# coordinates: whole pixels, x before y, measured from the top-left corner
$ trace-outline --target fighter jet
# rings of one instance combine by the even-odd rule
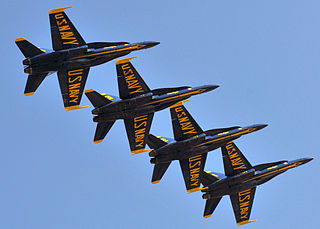
[[[172,161],[179,160],[187,191],[190,193],[200,190],[200,175],[203,170],[208,152],[221,147],[231,141],[238,138],[243,135],[259,130],[267,126],[268,125],[253,125],[241,128],[242,127],[237,126],[226,128],[203,131],[181,102],[170,107],[171,116],[174,135],[174,140],[164,137],[156,137],[150,133],[147,142],[149,147],[153,149],[148,155],[152,157],[150,163],[155,164],[152,177],[152,184],[159,183],[161,179]]]
[[[29,74],[24,93],[26,96],[33,95],[46,76],[51,74],[57,72],[59,82],[65,108],[67,111],[84,108],[79,106],[90,67],[102,64],[119,57],[124,56],[134,51],[149,48],[159,44],[159,42],[154,42],[148,41],[136,43],[120,42],[98,42],[86,43],[63,10],[71,7],[61,8],[49,10],[49,15],[53,50],[48,50],[36,47],[24,38],[17,38],[15,42],[25,57],[23,61],[24,68],[24,72]]]
[[[92,112],[95,116],[92,121],[98,122],[94,138],[94,143],[98,143],[102,142],[104,138],[116,120],[123,119],[124,121],[129,142],[131,151],[134,154],[151,151],[149,150],[145,150],[146,140],[149,133],[154,113],[169,107],[178,102],[186,99],[192,96],[210,91],[216,89],[218,85],[208,85],[197,87],[191,87],[187,86],[171,88],[162,88],[151,90],[144,81],[130,61],[134,57],[116,61],[116,67],[120,99],[112,95],[100,94],[92,89],[86,90],[85,94],[91,102],[95,108]]]
[[[229,142],[228,144],[222,147],[222,152],[225,174],[225,176],[221,174],[210,172],[204,172],[201,178],[201,182],[205,186],[201,191],[206,193],[201,198],[206,199],[206,203],[204,213],[204,217],[206,218],[210,217],[221,199],[225,195],[229,195],[230,197],[237,224],[243,225],[257,220],[249,220],[255,193],[256,187],[287,171],[287,170],[301,165],[307,163],[314,158],[303,158],[291,161],[280,161],[252,166],[233,142]]]

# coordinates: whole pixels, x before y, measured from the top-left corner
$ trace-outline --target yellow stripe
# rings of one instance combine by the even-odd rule
[[[116,65],[126,63],[130,61],[131,59],[136,58],[138,57],[136,56],[132,57],[119,60],[116,62]]]
[[[263,174],[252,178],[247,180],[246,182],[262,177],[275,173],[280,171],[289,169],[297,166],[296,164],[292,164],[290,165],[289,165],[280,169],[275,170],[268,173]]]
[[[245,220],[247,221],[243,221],[236,224],[240,225],[238,226],[243,225],[253,222],[258,221],[256,220]]]
[[[71,6],[67,7],[60,8],[52,9],[49,10],[49,14],[52,14],[62,12],[66,9],[71,8],[73,7]]]
[[[104,140],[102,139],[94,141],[95,144],[100,143]]]
[[[160,182],[160,180],[155,180],[157,181],[153,181],[152,184],[156,184]]]
[[[118,52],[132,49],[138,48],[138,45],[133,46],[129,47],[116,50],[105,51],[103,52],[95,53],[91,54],[78,57],[77,58],[87,57],[92,56],[100,55],[114,52]]]
[[[25,96],[29,96],[34,94],[36,92],[31,92],[27,93],[24,93]]]
[[[248,128],[247,130],[240,132],[239,132],[235,134],[223,137],[216,139],[206,142],[202,143],[196,146],[200,146],[203,145],[217,141],[223,140],[223,139],[239,135],[244,134],[250,132],[250,131]]]
[[[93,89],[89,89],[85,91],[85,93],[89,93],[95,91]]]
[[[212,214],[203,216],[204,218],[208,218],[212,216]]]
[[[143,105],[149,105],[155,103],[164,101],[173,99],[181,97],[184,97],[190,95],[202,93],[204,91],[200,91],[203,89],[200,89],[195,91],[187,93],[186,93],[182,95],[179,95],[167,98],[160,100],[153,101],[149,103]]]
[[[190,101],[190,99],[186,100],[185,100],[177,103],[171,106],[170,107],[170,108],[174,108],[180,106],[184,103],[188,101]]]
[[[14,41],[17,42],[22,41],[27,39],[24,38],[18,38]]]
[[[143,149],[140,149],[136,150],[130,152],[133,154],[137,154],[147,152],[154,150],[152,149],[147,149],[149,150]]]
[[[79,109],[86,108],[90,106],[83,106],[75,105],[73,106],[65,107],[65,110],[68,111]]]
[[[195,192],[200,190],[202,189],[199,187],[198,187],[196,188],[195,188],[187,190],[188,194],[189,193]]]

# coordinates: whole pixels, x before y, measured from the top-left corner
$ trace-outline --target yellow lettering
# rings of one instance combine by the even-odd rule
[[[63,40],[67,40],[65,39],[69,40],[73,39],[74,41],[75,38],[73,32],[69,31],[71,32],[61,32],[60,35],[61,33],[61,37]]]
[[[59,31],[63,31],[70,30],[70,29],[69,25],[64,25],[66,26],[60,26],[58,27]]]
[[[120,67],[124,70],[130,68],[129,64],[127,62],[126,64],[124,64]]]
[[[77,40],[73,40],[71,41],[63,42],[63,44],[75,44],[79,45],[78,41]],[[74,37],[74,39],[75,39],[75,38]]]
[[[73,89],[80,88],[80,83],[76,83],[78,84],[70,84],[69,86],[69,90]]]
[[[57,20],[57,25],[59,26],[63,24],[67,24],[67,23],[66,19],[64,19],[60,21]],[[63,17],[62,16],[62,18],[63,18]]]
[[[197,162],[193,164],[191,163],[189,163],[189,167],[192,168],[193,168],[198,165],[199,167],[201,165],[201,161],[197,161]]]
[[[55,19],[60,19],[64,18],[63,14],[61,13],[57,13],[59,14],[55,14]]]
[[[69,90],[69,97],[78,97],[79,93],[79,90]]]

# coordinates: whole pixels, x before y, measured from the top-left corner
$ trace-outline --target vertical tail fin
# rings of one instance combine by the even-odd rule
[[[44,52],[37,47],[35,46],[24,38],[17,38],[15,41],[16,44],[25,57],[28,58],[44,53]]]
[[[100,94],[92,89],[90,89],[85,91],[85,94],[95,108],[101,107],[107,104],[113,103],[112,102],[112,101],[106,97]]]
[[[151,134],[149,134],[147,139],[147,143],[150,148],[153,149],[157,149],[165,145],[167,145],[168,140],[162,137],[157,137]]]

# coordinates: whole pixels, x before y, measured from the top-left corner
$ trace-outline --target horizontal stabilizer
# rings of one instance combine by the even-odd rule
[[[105,137],[113,125],[115,121],[110,121],[112,122],[101,122],[97,124],[97,126],[94,138],[94,143],[98,143],[102,142]]]
[[[85,91],[85,94],[88,98],[92,104],[95,108],[101,107],[108,104],[112,103],[112,101],[105,96],[102,95],[92,89],[90,89]]]
[[[168,163],[164,163],[156,164],[154,167],[152,178],[152,184],[154,184],[159,183],[163,176],[167,170],[171,163],[172,162],[166,162]]]
[[[34,93],[40,85],[44,79],[47,75],[48,74],[38,74],[36,75],[29,75],[27,81],[24,93],[27,96],[33,95]]]
[[[212,217],[211,216],[219,203],[221,199],[221,196],[220,198],[210,199],[207,200],[206,203],[203,217],[206,218]]]
[[[35,46],[25,39],[23,38],[19,38],[15,40],[15,42],[19,48],[20,50],[26,58],[28,58],[41,54],[45,53],[39,49],[39,48]]]

